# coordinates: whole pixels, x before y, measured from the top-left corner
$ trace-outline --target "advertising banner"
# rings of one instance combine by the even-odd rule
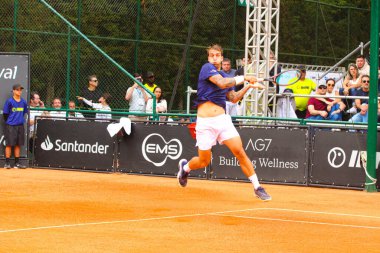
[[[21,84],[24,88],[22,96],[29,104],[29,92],[30,74],[29,61],[30,55],[26,53],[22,53],[18,54],[14,53],[0,53],[0,115],[0,157],[4,159],[4,154],[5,144],[3,130],[4,125],[3,112],[3,107],[6,100],[12,96],[12,86],[17,83]],[[27,142],[28,130],[26,122],[25,125],[25,143],[23,147],[21,147],[21,157],[28,157],[27,146]]]
[[[359,132],[335,132],[316,130],[311,155],[310,183],[315,184],[341,186],[352,187],[364,187],[365,181],[365,172],[360,163],[360,151],[365,151],[367,134]],[[377,153],[376,166],[378,173],[378,166],[380,159],[379,153]]]
[[[256,170],[259,180],[275,182],[303,184],[307,184],[307,165],[308,157],[307,153],[308,137],[308,133],[307,129],[294,129],[254,128],[243,128],[238,130],[243,142],[244,149]],[[211,168],[212,173],[212,178],[219,179],[248,180],[241,170],[239,162],[234,155],[230,152],[226,146],[217,145],[212,150],[213,156]]]
[[[85,121],[42,119],[37,119],[37,130],[35,142],[34,167],[46,167],[63,168],[80,169],[102,171],[113,171],[114,152],[116,139],[111,138],[107,130],[108,122]]]
[[[119,170],[123,172],[162,175],[176,175],[178,171],[178,161],[183,158],[188,160],[197,154],[196,142],[192,138],[186,125],[166,125],[150,124],[146,125],[141,123],[132,124],[132,130],[130,135],[125,135],[121,140],[119,144]],[[191,177],[208,177],[205,169],[191,171]]]

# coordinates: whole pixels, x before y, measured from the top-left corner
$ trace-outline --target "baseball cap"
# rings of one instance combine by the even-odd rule
[[[24,89],[24,87],[20,84],[16,84],[14,85],[13,85],[12,89],[14,90],[21,89],[19,88]]]
[[[147,74],[147,76],[148,78],[153,76],[154,78],[154,73],[152,71],[148,71]]]

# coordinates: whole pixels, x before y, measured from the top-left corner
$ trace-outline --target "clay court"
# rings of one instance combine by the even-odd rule
[[[175,178],[119,174],[109,174],[41,169],[10,170],[0,169],[0,252],[198,252],[380,252],[380,194],[361,191],[274,185],[265,185],[273,200],[269,202],[262,202],[254,197],[250,183],[197,180],[190,180],[187,188],[179,187]]]

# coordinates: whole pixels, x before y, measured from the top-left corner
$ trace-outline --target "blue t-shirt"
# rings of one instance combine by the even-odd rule
[[[366,91],[368,92],[362,90],[362,88],[358,89],[357,89],[354,95],[355,96],[369,96],[369,91]],[[361,99],[361,104],[365,103],[368,104],[368,99]]]
[[[27,103],[22,97],[18,103],[12,96],[11,98],[7,99],[4,105],[3,112],[5,114],[9,114],[6,124],[14,126],[21,125],[23,125],[25,121],[24,119],[24,115],[28,112]]]
[[[214,65],[210,63],[207,63],[202,66],[199,76],[198,80],[197,95],[197,99],[195,102],[196,106],[197,106],[208,101],[212,102],[220,106],[225,109],[226,107],[226,94],[230,91],[234,89],[233,87],[222,89],[220,88],[209,80],[210,77],[220,74],[224,77],[228,77],[223,72],[219,72]]]

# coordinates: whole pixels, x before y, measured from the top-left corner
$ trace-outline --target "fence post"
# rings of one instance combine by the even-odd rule
[[[79,35],[77,38],[77,45],[76,64],[76,71],[75,90],[75,95],[78,95],[79,93],[79,87],[80,69],[81,63],[80,59],[81,51],[81,43],[80,45],[81,39]],[[81,28],[81,22],[82,4],[82,0],[77,0],[77,28],[80,32]]]
[[[138,72],[138,51],[140,35],[140,24],[141,6],[141,0],[137,0],[137,9],[136,26],[135,46],[134,57],[134,68],[135,72]]]
[[[18,9],[18,0],[14,0],[14,11],[13,28],[13,52],[16,52],[17,36],[17,25]]]
[[[70,91],[70,79],[71,61],[71,30],[70,26],[68,26],[68,30],[67,47],[67,63],[66,82],[66,101],[65,108],[68,109],[68,106],[70,98],[69,99]],[[66,109],[66,117],[68,116],[68,112]]]

